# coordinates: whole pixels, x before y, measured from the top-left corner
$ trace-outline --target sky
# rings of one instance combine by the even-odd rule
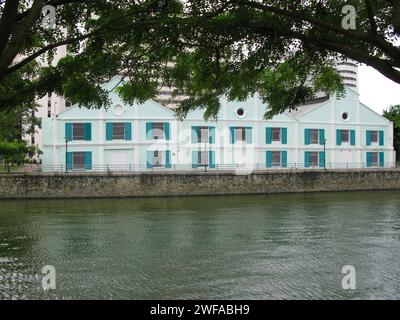
[[[361,102],[380,114],[382,114],[383,110],[387,109],[392,105],[400,104],[400,85],[392,81],[385,77],[373,68],[364,65],[359,67],[359,88],[360,98]]]

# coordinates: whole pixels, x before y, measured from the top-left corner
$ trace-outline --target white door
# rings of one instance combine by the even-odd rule
[[[116,151],[111,151],[111,169],[114,170],[128,170],[129,168],[128,155],[127,151],[123,151],[115,150]]]
[[[352,163],[352,152],[349,150],[343,150],[341,151],[340,162],[340,167],[345,168],[349,168],[355,165],[356,164]]]

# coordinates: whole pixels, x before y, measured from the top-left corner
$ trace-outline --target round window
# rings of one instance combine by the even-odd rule
[[[245,114],[245,113],[243,108],[238,108],[236,112],[239,117],[243,117]]]
[[[122,106],[118,104],[114,106],[113,109],[114,114],[118,116],[122,115],[124,112],[124,110]]]
[[[349,119],[349,116],[347,112],[343,112],[342,114],[342,118],[345,122],[346,121]]]

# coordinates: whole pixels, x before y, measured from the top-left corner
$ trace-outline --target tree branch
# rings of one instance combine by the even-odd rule
[[[268,12],[274,13],[282,16],[289,17],[301,22],[305,21],[322,28],[345,36],[351,39],[362,41],[368,44],[372,44],[383,51],[389,56],[398,61],[400,61],[400,49],[378,36],[371,36],[371,34],[358,32],[353,30],[345,30],[339,25],[337,25],[326,20],[321,19],[314,16],[309,16],[297,11],[292,11],[275,7],[252,1],[244,0],[231,0],[239,5],[246,5],[253,8]],[[398,10],[400,11],[400,0],[393,0],[393,2],[397,2],[399,6]]]
[[[9,39],[16,22],[17,13],[18,13],[19,0],[7,0],[5,4],[4,10],[1,17],[0,24],[0,56],[1,56],[7,43]]]
[[[400,83],[400,71],[395,68],[391,66],[391,61],[389,61],[372,56],[369,55],[363,51],[356,50],[354,47],[347,46],[336,42],[331,42],[327,40],[318,39],[317,37],[310,37],[302,33],[290,30],[291,31],[275,31],[275,35],[280,35],[289,39],[297,39],[305,43],[313,44],[323,49],[334,52],[342,54],[347,57],[354,60],[359,62],[364,63],[374,68],[390,79],[397,83]],[[260,29],[260,34],[265,34],[265,29]]]
[[[23,45],[26,34],[40,15],[43,6],[44,0],[35,0],[29,13],[17,26],[15,31],[10,41],[5,49],[3,54],[0,60],[0,74],[10,65],[20,50]]]
[[[371,0],[364,0],[370,25],[371,29],[371,33],[374,35],[377,35],[377,29],[376,20],[375,22],[373,11],[372,4]]]

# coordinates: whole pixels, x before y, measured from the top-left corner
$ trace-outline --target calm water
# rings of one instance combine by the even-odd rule
[[[302,298],[347,299],[400,298],[400,192],[337,193],[294,195],[213,197],[162,199],[0,201],[0,299],[16,298],[111,299],[266,299]],[[353,265],[357,272],[357,290],[347,292],[341,288],[342,277],[341,270],[344,265]],[[44,265],[53,265],[56,269],[56,290],[44,292],[41,286],[41,270]]]

